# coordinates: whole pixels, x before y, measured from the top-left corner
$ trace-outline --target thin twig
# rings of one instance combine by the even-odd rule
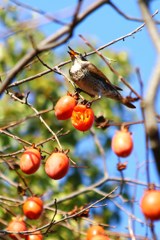
[[[123,17],[128,20],[139,22],[144,22],[144,19],[142,19],[134,17],[128,16],[127,14],[120,10],[121,9],[117,7],[114,3],[109,0],[108,3],[115,11]],[[156,21],[155,19],[155,23],[158,24],[160,24],[160,21]]]
[[[96,145],[97,146],[102,157],[104,170],[104,176],[108,177],[109,175],[108,174],[106,162],[106,158],[104,149],[99,140],[96,134],[95,135],[95,131],[92,129],[90,131],[92,135]]]

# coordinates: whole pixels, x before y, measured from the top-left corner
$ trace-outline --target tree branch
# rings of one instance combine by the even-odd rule
[[[21,59],[9,73],[5,80],[2,83],[0,90],[0,95],[3,93],[6,88],[12,81],[15,77],[21,70],[24,66],[30,62],[37,54],[52,48],[59,46],[64,43],[71,37],[70,34],[70,30],[74,31],[75,27],[83,20],[93,12],[103,5],[107,3],[109,1],[105,0],[99,0],[97,3],[97,1],[88,7],[83,13],[78,16],[77,15],[77,20],[73,30],[72,27],[72,23],[65,26],[60,29],[55,33],[42,41],[37,45],[37,50],[33,49]],[[68,34],[68,37],[65,36]],[[62,39],[61,41],[58,39]],[[61,38],[64,37],[64,39]]]
[[[154,104],[155,104],[156,97],[158,90],[159,85],[160,87],[160,37],[158,31],[154,22],[150,14],[145,1],[143,0],[139,0],[139,5],[149,33],[155,47],[158,53],[156,65],[155,64],[154,70],[148,85],[148,89],[146,95],[146,96],[142,105],[142,108],[144,108],[145,119],[146,119],[145,123],[146,129],[146,133],[149,138],[151,147],[154,157],[159,175],[160,177],[160,164],[159,160],[160,154],[160,137],[157,124]]]

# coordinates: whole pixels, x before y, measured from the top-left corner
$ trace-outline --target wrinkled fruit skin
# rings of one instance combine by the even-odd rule
[[[56,153],[52,153],[47,160],[45,166],[45,171],[48,176],[53,179],[56,180],[63,178],[67,173],[69,169],[69,159],[66,154],[58,152]]]
[[[87,107],[86,105],[80,104],[78,105],[76,105],[72,113],[71,121],[73,126],[78,130],[81,131],[85,131],[89,130],[92,126],[94,122],[94,113],[92,109]]]
[[[20,159],[20,169],[26,174],[32,174],[36,172],[40,166],[41,162],[41,155],[39,151],[37,149],[33,148],[28,148],[22,155]]]
[[[43,235],[39,232],[34,232],[33,234],[29,235],[27,235],[26,240],[43,240]]]
[[[29,197],[25,202],[23,205],[23,211],[25,216],[30,219],[37,219],[41,216],[43,209],[43,202],[40,198],[36,197]]]
[[[146,190],[142,198],[140,203],[141,209],[146,218],[152,220],[152,221],[156,220],[160,220],[160,191],[158,190]]]
[[[133,147],[133,142],[132,138],[131,133],[127,131],[124,131],[120,130],[122,131],[117,131],[113,137],[112,139],[111,146],[113,151],[117,156],[122,157],[126,157],[130,155],[132,151]]]
[[[16,232],[27,231],[27,229],[26,225],[24,221],[20,219],[15,219],[11,221],[8,225],[7,230],[10,231]],[[16,240],[20,238],[25,238],[26,240],[26,235],[21,234],[17,234],[17,238],[15,234],[9,234],[10,238]]]
[[[104,228],[98,225],[93,226],[95,225],[92,226],[90,227],[87,232],[87,240],[92,240],[93,237],[97,235],[104,235],[105,234],[105,230],[103,229]]]
[[[97,235],[93,237],[92,236],[91,240],[110,240],[108,236],[104,235]]]
[[[66,95],[68,96],[64,96],[59,99],[55,106],[55,114],[58,120],[66,120],[70,118],[72,114],[72,112],[74,108],[76,105],[76,101],[73,97]]]

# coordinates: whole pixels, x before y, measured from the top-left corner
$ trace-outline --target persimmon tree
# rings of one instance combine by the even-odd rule
[[[138,6],[142,14],[142,18],[130,17],[111,1],[107,0],[96,1],[83,7],[85,1],[79,0],[70,12],[71,18],[69,22],[25,3],[14,0],[3,3],[0,15],[1,32],[0,73],[0,103],[0,189],[0,239],[89,239],[158,239],[158,230],[159,210],[156,206],[160,200],[153,197],[159,196],[158,181],[152,180],[151,169],[155,166],[154,172],[158,179],[160,175],[160,142],[158,125],[160,120],[159,113],[155,107],[160,77],[160,37],[158,31],[159,21],[154,19],[158,11],[151,13],[150,8],[151,1],[138,0]],[[87,94],[79,91],[69,77],[68,71],[72,63],[66,51],[78,26],[98,9],[110,7],[128,21],[138,22],[138,27],[102,46],[81,33],[79,37],[82,43],[72,46],[104,72],[111,82],[123,89],[126,94],[126,99],[132,101],[136,106],[136,110],[129,110],[116,101],[104,98],[95,101]],[[141,75],[141,69],[137,68],[134,73],[138,89],[130,82],[133,71],[128,54],[122,50],[118,52],[109,50],[109,46],[122,41],[124,45],[126,39],[141,33],[146,27],[156,49],[157,59],[151,78],[148,82],[148,91],[144,94],[144,81]],[[138,145],[135,141],[139,126],[144,136],[143,143],[138,150],[145,152],[145,159],[139,159],[136,155]],[[47,36],[38,26],[47,22],[57,26],[58,30]],[[147,195],[154,194],[143,204],[142,198],[147,188]],[[43,22],[33,18],[34,12],[43,18]],[[155,217],[148,217],[152,208]],[[150,161],[150,152],[152,152],[154,161]],[[147,175],[141,181],[140,174]],[[137,111],[141,112],[141,119],[137,113]],[[61,50],[57,49],[61,45]],[[133,41],[137,41],[136,37]]]

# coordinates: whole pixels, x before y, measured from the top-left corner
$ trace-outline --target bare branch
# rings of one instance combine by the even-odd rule
[[[98,48],[97,49],[86,54],[86,56],[89,56],[96,53],[98,51],[103,50],[103,49],[108,47],[120,41],[124,41],[125,39],[129,37],[133,37],[134,35],[135,34],[142,30],[145,25],[145,23],[141,25],[140,26],[129,33],[118,38]],[[49,68],[48,70],[46,70],[33,76],[29,77],[13,83],[11,84],[6,88],[9,88],[14,87],[24,83],[25,82],[30,81],[37,78],[44,76],[46,74],[50,73],[51,71]],[[63,62],[52,68],[52,72],[53,70],[54,72],[54,68],[59,68],[71,62],[71,60],[70,60]],[[159,12],[157,11],[151,16],[153,17]],[[8,72],[8,76],[12,75],[11,74],[12,70]],[[36,57],[36,52],[35,55]]]

